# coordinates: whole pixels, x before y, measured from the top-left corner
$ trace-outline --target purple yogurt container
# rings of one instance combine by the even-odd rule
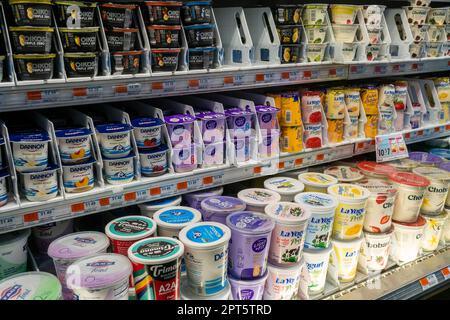
[[[258,119],[258,120],[261,130],[269,130],[276,129],[277,127],[277,113],[279,110],[278,108],[270,106],[256,106],[256,111]]]
[[[253,113],[248,111],[241,110],[237,108],[232,109],[227,109],[225,112],[227,119],[228,127],[230,130],[232,137],[242,138],[251,136],[252,121]]]
[[[224,138],[225,128],[225,123],[226,115],[222,113],[218,113],[210,111],[202,112],[196,114],[196,118],[201,122],[201,129],[203,141],[206,144],[218,142],[223,142]]]
[[[186,172],[190,172],[197,168],[198,162],[196,150],[196,144],[192,143],[186,146],[180,145],[173,147],[172,162],[175,172],[179,173]]]
[[[450,162],[444,162],[440,164],[439,168],[450,172]]]
[[[227,216],[226,221],[227,226],[232,230],[229,248],[229,262],[228,271],[234,279],[251,280],[262,277],[266,272],[268,256],[272,231],[276,224],[266,215],[248,211],[236,212]]]
[[[201,201],[201,210],[204,221],[213,221],[221,223],[225,225],[227,216],[233,212],[244,211],[246,207],[246,203],[239,199],[234,197],[224,196],[212,196],[214,197],[209,197]]]
[[[440,157],[426,152],[410,152],[409,155],[409,159],[420,163],[421,166],[434,166],[438,167],[443,161],[444,160]]]
[[[192,142],[192,140],[195,117],[185,114],[175,114],[177,115],[172,115],[164,117],[172,145],[174,147],[179,145],[184,146],[189,146]]]
[[[265,284],[268,276],[268,272],[266,272],[264,276],[260,278],[252,280],[241,280],[235,279],[229,275],[228,281],[230,282],[233,300],[262,300],[264,291]]]
[[[218,166],[224,164],[225,158],[225,146],[224,142],[219,142],[215,143],[205,144],[204,147],[202,161],[202,167],[205,168],[214,166]]]
[[[201,202],[205,199],[209,197],[217,196],[221,196],[223,193],[223,187],[219,187],[215,188],[209,189],[183,195],[183,199],[189,207],[196,209],[201,211]]]

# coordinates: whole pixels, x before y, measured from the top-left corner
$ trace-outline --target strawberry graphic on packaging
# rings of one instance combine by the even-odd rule
[[[378,195],[376,199],[376,203],[378,204],[382,204],[387,200],[387,196],[382,195]]]
[[[384,216],[380,219],[380,224],[383,224],[381,225],[388,223],[390,220],[390,216],[386,216],[388,215]]]

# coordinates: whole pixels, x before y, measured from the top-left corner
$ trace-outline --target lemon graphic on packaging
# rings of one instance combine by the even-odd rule
[[[81,38],[79,36],[75,36],[75,39],[74,40],[76,45],[79,47],[81,46]]]
[[[298,41],[299,35],[298,29],[294,29],[294,31],[292,37],[293,42],[296,43]]]
[[[19,38],[19,42],[21,46],[24,46],[25,44],[25,37],[24,35],[20,35]]]
[[[361,224],[357,224],[349,228],[345,231],[345,235],[347,236],[351,236],[355,235],[359,233],[362,227],[362,225]]]
[[[33,64],[30,62],[29,61],[26,65],[27,72],[30,74],[33,73]]]
[[[27,11],[27,16],[29,19],[33,19],[33,10],[32,8],[28,8]]]
[[[70,14],[73,19],[76,19],[77,17],[77,12],[74,8],[71,12],[71,14]]]
[[[290,53],[290,49],[289,48],[285,48],[283,55],[283,58],[285,62],[289,62],[291,57]]]
[[[300,18],[300,9],[296,9],[293,16],[294,23],[297,24],[299,22]]]
[[[70,62],[70,66],[73,71],[77,71],[76,70],[75,62]]]

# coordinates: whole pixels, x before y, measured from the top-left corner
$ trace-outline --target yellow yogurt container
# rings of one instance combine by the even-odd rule
[[[286,93],[282,93],[280,102],[281,108],[281,115],[280,126],[298,126],[302,125],[301,111],[300,108],[300,97],[298,92],[288,92]]]
[[[354,280],[356,276],[357,266],[359,257],[359,253],[361,246],[363,238],[361,235],[360,237],[353,240],[344,240],[332,239],[331,241],[333,249],[330,256],[329,267],[328,273],[339,282],[342,283],[350,282]]]
[[[298,178],[305,186],[304,192],[314,192],[327,193],[327,188],[338,183],[338,180],[334,177],[330,175],[321,173],[313,172],[308,172],[306,173],[299,174]]]
[[[290,126],[288,127],[281,127],[281,152],[287,152],[292,153],[301,152],[303,149],[303,126]]]

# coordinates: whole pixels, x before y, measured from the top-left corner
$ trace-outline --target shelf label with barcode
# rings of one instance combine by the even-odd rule
[[[442,274],[445,280],[446,280],[450,279],[450,266],[446,266],[448,267],[443,268],[441,271]]]
[[[15,228],[23,225],[23,221],[21,216],[17,215],[18,216],[6,217],[1,217],[0,220],[0,230],[11,230]]]
[[[151,85],[151,89],[153,93],[171,92],[175,91],[176,88],[175,81],[171,80],[166,80],[168,81],[158,82],[153,82]]]
[[[119,194],[121,195],[114,195],[110,197],[110,205],[113,206],[119,206],[123,204],[124,202],[124,198],[123,194]]]
[[[48,89],[50,90],[33,91],[27,92],[27,101],[30,103],[36,103],[40,102],[42,103],[55,102],[58,100],[60,91],[56,89]]]
[[[431,274],[419,280],[420,285],[421,285],[423,291],[425,291],[438,284],[438,280],[435,274]]]
[[[103,87],[99,86],[95,86],[95,87],[74,88],[72,91],[72,95],[74,99],[87,99],[98,98],[102,96],[103,92]]]
[[[376,136],[375,142],[376,144],[376,158],[377,162],[384,162],[408,157],[408,152],[406,144],[402,133],[392,133],[394,134]]]
[[[172,183],[164,186],[161,186],[161,196],[167,195],[171,195],[177,192],[177,188],[176,184]]]

